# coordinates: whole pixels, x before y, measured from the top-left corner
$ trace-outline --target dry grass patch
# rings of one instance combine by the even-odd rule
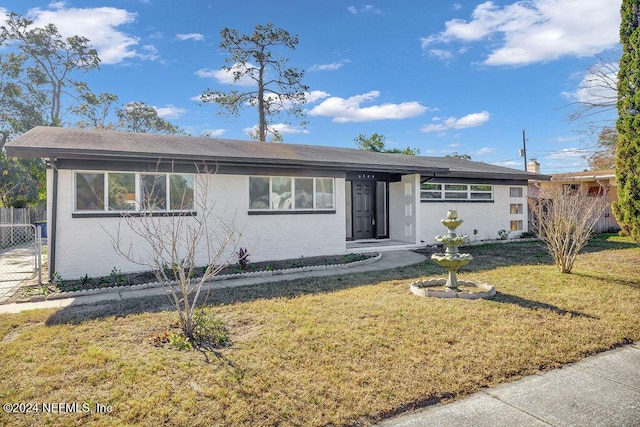
[[[579,257],[572,275],[559,275],[538,243],[518,243],[472,247],[468,250],[480,263],[461,272],[463,280],[481,280],[495,285],[499,293],[493,300],[448,300],[420,298],[410,294],[407,286],[421,274],[431,274],[439,269],[428,264],[370,275],[351,275],[266,285],[217,292],[209,310],[224,319],[232,334],[233,345],[205,356],[200,353],[153,347],[146,336],[176,321],[172,313],[163,310],[164,299],[150,299],[113,305],[0,316],[0,354],[4,363],[0,375],[0,401],[5,402],[97,402],[114,406],[111,414],[0,414],[0,424],[103,425],[342,425],[365,424],[397,412],[436,401],[463,396],[485,387],[558,366],[640,338],[640,249],[628,242],[602,239],[594,242],[589,252]]]

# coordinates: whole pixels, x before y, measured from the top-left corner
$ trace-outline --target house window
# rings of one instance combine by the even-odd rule
[[[458,201],[473,200],[482,200],[493,201],[493,186],[484,184],[444,184],[438,183],[426,182],[421,184],[421,201],[448,200]]]
[[[510,197],[515,198],[522,198],[523,196],[523,188],[521,187],[510,187]]]
[[[75,212],[135,211],[148,210],[161,212],[172,211],[188,211],[194,209],[194,174],[156,174],[125,172],[75,172]]]
[[[85,172],[83,173],[77,173],[75,182],[76,198],[75,210],[90,211],[105,211],[105,206],[104,200],[105,196],[105,173],[93,173]]]
[[[511,220],[510,223],[510,231],[519,231],[523,230],[523,221],[521,220]]]
[[[510,214],[523,214],[523,204],[510,204]]]
[[[423,183],[421,186],[421,200],[436,199],[442,199],[442,184],[427,183]]]
[[[136,197],[135,190],[136,178],[134,173],[108,173],[108,209],[117,211],[122,210],[136,210]]]
[[[468,186],[463,184],[445,184],[445,191],[444,195],[445,199],[468,199]]]
[[[288,211],[295,210],[335,210],[334,191],[334,178],[286,177],[249,177],[249,210],[256,210]]]
[[[492,185],[470,185],[470,199],[479,200],[492,200]]]

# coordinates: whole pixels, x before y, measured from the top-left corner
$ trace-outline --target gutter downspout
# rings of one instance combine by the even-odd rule
[[[55,271],[56,251],[57,208],[58,200],[58,171],[55,158],[50,158],[49,160],[53,175],[52,184],[51,217],[51,221],[49,233],[50,235],[48,244],[49,248],[48,270],[49,274],[49,281],[51,281],[54,276]]]

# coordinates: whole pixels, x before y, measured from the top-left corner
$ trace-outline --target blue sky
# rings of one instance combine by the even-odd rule
[[[117,93],[121,104],[139,100],[155,107],[161,116],[196,136],[206,131],[223,138],[248,139],[247,130],[257,123],[257,112],[247,108],[239,118],[219,117],[213,105],[198,105],[197,98],[206,88],[229,90],[228,75],[220,71],[225,57],[218,47],[223,26],[250,34],[256,25],[271,22],[301,39],[296,51],[285,51],[290,65],[305,69],[304,83],[309,86],[307,127],[280,126],[285,143],[355,147],[354,138],[361,134],[383,134],[390,147],[418,147],[423,155],[468,154],[475,160],[523,169],[519,151],[522,145],[522,130],[526,128],[528,157],[540,161],[543,173],[569,172],[586,168],[582,156],[594,147],[595,139],[584,132],[594,121],[569,122],[567,118],[574,110],[569,104],[592,97],[587,70],[598,62],[617,61],[620,55],[619,32],[621,0],[558,0],[500,1],[463,0],[445,1],[403,0],[391,1],[315,0],[246,0],[241,2],[161,0],[89,0],[60,2],[5,0],[0,8],[19,13],[42,25],[52,21],[64,36],[78,34],[87,37],[98,50],[102,63],[100,69],[81,76],[95,92]],[[605,113],[597,118],[597,125],[616,118]]]

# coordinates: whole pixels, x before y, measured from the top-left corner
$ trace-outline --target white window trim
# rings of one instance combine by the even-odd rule
[[[191,212],[195,211],[195,201],[197,189],[197,180],[194,173],[145,172],[121,171],[111,170],[107,171],[85,170],[72,170],[72,179],[73,213],[83,214],[112,213],[139,213],[145,211],[140,209],[142,193],[141,179],[141,175],[161,175],[165,176],[166,195],[166,209],[153,211],[158,213],[185,212]],[[81,210],[77,209],[77,174],[80,173],[102,174],[104,178],[103,186],[104,190],[103,198],[104,210]],[[135,208],[128,210],[119,210],[109,209],[108,190],[109,173],[118,174],[134,174]],[[193,176],[194,206],[190,209],[170,209],[171,191],[170,175],[189,176]]]

